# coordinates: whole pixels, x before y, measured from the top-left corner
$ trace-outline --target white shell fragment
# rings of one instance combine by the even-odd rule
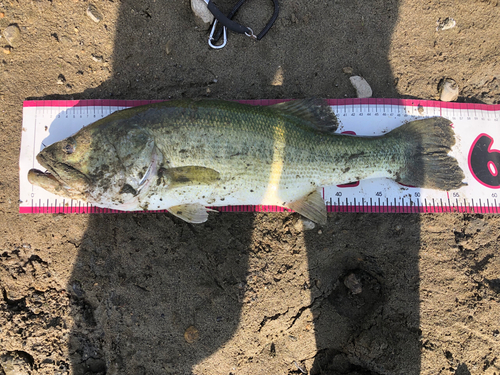
[[[94,22],[98,23],[102,20],[102,16],[94,5],[90,4],[87,9],[86,12],[87,16],[93,20]]]
[[[439,86],[438,89],[440,93],[440,100],[448,102],[455,101],[458,99],[459,93],[459,89],[458,85],[453,79],[447,78],[442,81],[441,81]]]
[[[373,93],[371,88],[365,79],[359,76],[351,76],[350,79],[351,83],[354,87],[356,90],[358,99],[359,98],[369,98],[371,97]]]
[[[214,18],[213,14],[209,11],[207,6],[205,2],[202,0],[191,0],[191,6],[192,10],[196,16],[200,18],[202,22],[206,24],[210,24],[213,22]]]
[[[20,30],[18,26],[13,24],[14,25],[9,25],[8,27],[3,30],[3,35],[5,38],[8,44],[13,47],[17,47],[18,46],[21,39],[21,34]]]
[[[445,30],[450,29],[456,26],[456,21],[452,18],[449,17],[443,20],[440,19],[436,22],[437,26],[436,31]]]

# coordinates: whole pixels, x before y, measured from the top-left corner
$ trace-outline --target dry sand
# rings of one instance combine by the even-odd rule
[[[13,374],[373,374],[500,374],[500,257],[498,249],[500,218],[496,216],[449,214],[331,214],[327,226],[304,232],[297,214],[213,214],[206,224],[191,226],[167,214],[80,215],[18,215],[18,167],[23,99],[157,99],[206,97],[228,99],[298,98],[311,97],[340,98],[356,96],[343,67],[368,80],[376,97],[436,99],[438,83],[445,77],[454,79],[460,87],[459,101],[491,104],[500,102],[499,1],[282,0],[279,20],[261,42],[231,33],[226,48],[215,51],[207,46],[207,30],[198,25],[187,1],[145,0],[1,0],[0,31],[14,23],[21,34],[10,49],[4,36],[0,40],[0,109],[1,142],[0,187],[0,373]],[[242,6],[237,20],[258,30],[272,13],[271,0],[253,0]],[[436,31],[436,21],[450,17],[457,21],[453,29]],[[102,18],[98,24],[85,13],[91,2]],[[220,0],[216,3],[226,12],[236,1]]]

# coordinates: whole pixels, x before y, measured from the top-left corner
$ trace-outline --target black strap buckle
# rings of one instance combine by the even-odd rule
[[[244,26],[232,20],[233,17],[246,0],[240,0],[233,8],[227,16],[220,11],[211,0],[204,0],[209,10],[214,16],[216,20],[213,25],[209,40],[209,44],[216,49],[218,47],[213,45],[217,43],[226,28],[238,33],[244,34],[255,39],[260,40],[264,37],[273,25],[279,14],[279,7],[278,0],[273,0],[274,7],[274,11],[269,21],[263,29],[258,35],[255,35],[252,29]],[[222,26],[215,34],[215,30],[217,22],[221,22]],[[225,40],[222,44],[225,45]]]

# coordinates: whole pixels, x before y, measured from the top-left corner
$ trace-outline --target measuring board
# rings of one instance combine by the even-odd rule
[[[457,141],[450,154],[456,158],[465,174],[467,186],[448,192],[404,186],[387,179],[370,179],[346,185],[331,186],[323,188],[323,196],[329,212],[445,212],[500,213],[500,150],[500,105],[451,103],[421,100],[381,99],[329,99],[329,104],[338,117],[340,125],[337,132],[367,136],[379,135],[412,120],[428,117],[442,116],[452,121]],[[113,213],[122,211],[95,207],[87,203],[56,196],[28,182],[27,175],[31,168],[43,169],[36,160],[36,154],[46,146],[70,136],[85,126],[120,109],[157,102],[153,101],[97,100],[55,101],[25,101],[23,107],[23,122],[20,158],[20,213]],[[229,206],[215,208],[224,212],[259,211],[284,211],[288,209],[276,206]],[[255,105],[272,105],[284,100],[252,100],[239,102]],[[163,210],[147,212],[167,212]]]

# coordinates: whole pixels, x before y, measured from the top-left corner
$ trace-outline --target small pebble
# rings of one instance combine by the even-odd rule
[[[210,24],[213,22],[214,18],[213,14],[209,11],[206,3],[202,0],[191,0],[191,6],[192,10],[197,17],[205,24]]]
[[[354,273],[350,273],[344,280],[344,285],[350,290],[353,295],[360,294],[362,291],[362,283]]]
[[[165,51],[167,55],[170,55],[172,51],[172,42],[170,39],[165,45]]]
[[[103,57],[101,56],[99,56],[92,54],[91,57],[93,61],[102,63],[103,61]]]
[[[65,35],[62,35],[59,39],[60,42],[64,44],[68,44],[68,45],[73,43],[73,40],[69,37]]]
[[[18,46],[21,39],[21,33],[19,27],[16,25],[11,25],[4,29],[3,34],[3,35],[9,44],[14,47]]]
[[[351,76],[350,79],[351,83],[354,87],[356,90],[358,99],[359,98],[369,98],[371,97],[373,93],[371,88],[365,79],[359,76]]]
[[[57,83],[57,84],[61,85],[65,83],[66,81],[65,77],[63,77],[65,76],[61,74],[58,76]]]
[[[449,17],[443,20],[443,21],[440,19],[436,22],[437,26],[436,31],[450,29],[456,26],[456,22],[453,18],[449,18]]]
[[[315,223],[312,221],[308,219],[302,217],[294,224],[294,228],[298,231],[302,231],[311,230],[315,228]]]
[[[5,17],[5,13],[4,12],[0,12],[0,18],[4,18]]]
[[[7,46],[3,48],[3,53],[6,54],[10,54],[12,49],[10,46]]]
[[[312,221],[308,219],[302,218],[301,221],[302,221],[302,225],[304,230],[310,230],[314,229],[316,224]]]
[[[90,4],[87,9],[86,12],[87,16],[93,20],[94,22],[98,23],[102,20],[102,16],[94,5]]]
[[[353,68],[351,67],[344,67],[343,70],[344,73],[347,74],[353,74]]]
[[[440,94],[440,100],[448,102],[455,101],[458,99],[459,93],[459,89],[458,85],[453,79],[447,78],[443,80],[442,80],[438,86],[438,90]]]
[[[197,328],[193,326],[191,326],[187,328],[184,334],[184,337],[187,343],[193,343],[199,339],[199,332]]]

